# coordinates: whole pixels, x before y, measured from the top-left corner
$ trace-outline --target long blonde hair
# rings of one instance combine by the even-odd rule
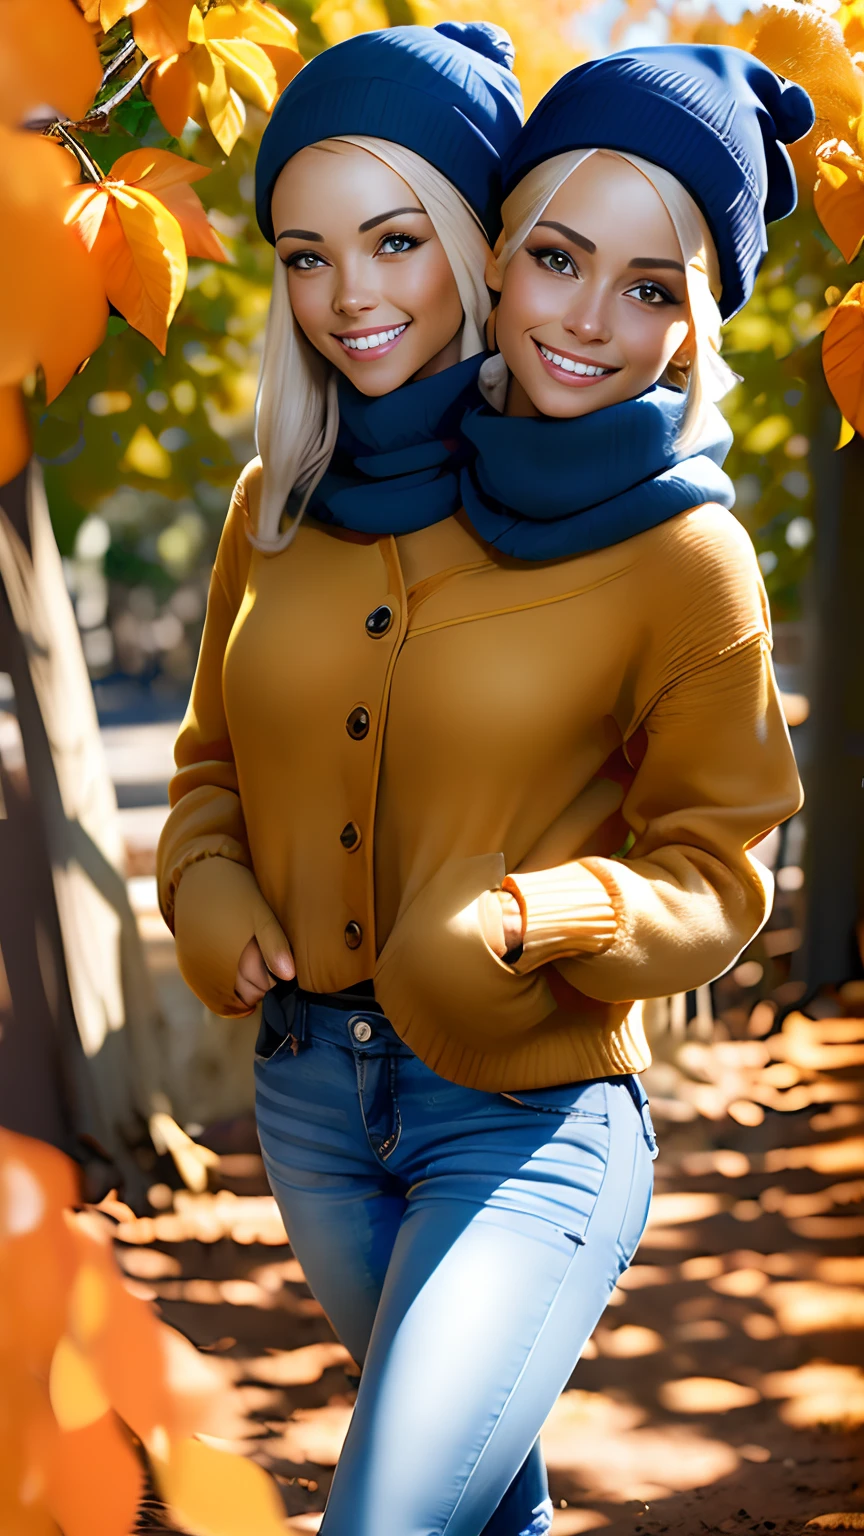
[[[595,154],[611,154],[628,162],[651,183],[667,209],[681,248],[695,345],[692,365],[685,373],[670,364],[663,381],[686,389],[686,403],[677,446],[685,452],[694,446],[702,432],[709,407],[726,394],[738,378],[720,356],[721,318],[717,300],[722,290],[716,248],[701,210],[679,181],[667,171],[638,156],[621,151],[588,148],[569,151],[551,158],[527,173],[502,206],[503,244],[496,259],[500,273],[534,228],[556,192],[583,161]]]
[[[335,446],[339,421],[337,387],[338,371],[316,351],[301,332],[291,309],[285,267],[277,254],[256,403],[256,443],[262,462],[262,488],[257,529],[248,535],[255,548],[274,554],[291,544],[315,487],[327,468]],[[374,154],[413,189],[430,219],[452,269],[463,310],[461,356],[464,360],[485,349],[484,329],[491,305],[485,282],[486,261],[490,254],[486,236],[467,202],[441,173],[413,151],[391,142],[364,136],[342,135],[321,142],[324,147],[336,143],[349,144]],[[294,517],[285,531],[279,531],[289,497],[297,503]]]

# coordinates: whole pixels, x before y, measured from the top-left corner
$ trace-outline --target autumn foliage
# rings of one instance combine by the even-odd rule
[[[53,1147],[0,1129],[0,1531],[9,1536],[127,1536],[134,1526],[148,1473],[174,1519],[194,1536],[287,1536],[282,1505],[274,1484],[260,1468],[197,1437],[219,1429],[212,1414],[222,1378],[186,1338],[158,1321],[149,1304],[131,1293],[114,1259],[111,1243],[112,1219],[102,1211],[74,1209],[79,1198],[74,1165]],[[115,1206],[117,1216],[132,1217],[125,1207]]]
[[[32,0],[3,0],[0,16],[0,484],[24,465],[31,449],[18,387],[40,371],[47,400],[53,399],[103,340],[110,306],[164,352],[167,331],[186,285],[188,255],[225,261],[226,256],[191,185],[208,171],[169,150],[132,150],[104,174],[76,133],[93,119],[102,119],[139,84],[150,91],[155,109],[170,132],[179,137],[190,117],[209,127],[224,153],[229,154],[245,124],[246,101],[269,112],[283,87],[302,64],[293,23],[264,0],[72,0],[41,0],[36,19]]]

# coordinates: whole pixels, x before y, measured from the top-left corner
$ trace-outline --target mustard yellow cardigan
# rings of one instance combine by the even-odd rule
[[[487,1090],[526,1088],[645,1068],[650,1059],[635,1000],[694,988],[726,970],[766,919],[772,877],[746,850],[800,806],[799,782],[772,671],[767,601],[751,542],[732,514],[714,504],[697,507],[622,543],[579,557],[536,564],[499,556],[456,518],[405,541],[303,525],[293,545],[276,557],[255,552],[245,534],[256,518],[261,463],[253,460],[236,487],[215,563],[202,646],[189,708],[177,742],[170,814],[158,849],[160,899],[187,982],[215,1013],[238,1016],[248,1011],[232,990],[239,956],[251,937],[279,924],[291,943],[302,988],[326,994],[374,976],[376,995],[399,1034],[428,1065],[453,1081]],[[498,959],[483,938],[477,902],[512,874],[528,915],[524,951],[515,966]]]

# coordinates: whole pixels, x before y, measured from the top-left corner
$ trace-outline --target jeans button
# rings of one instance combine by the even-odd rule
[[[353,1021],[353,1034],[356,1040],[361,1043],[365,1043],[369,1041],[372,1036],[372,1027],[365,1019],[358,1019]]]

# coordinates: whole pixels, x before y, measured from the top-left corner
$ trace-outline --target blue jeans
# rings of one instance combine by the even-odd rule
[[[463,1088],[435,1075],[399,1038],[373,1001],[322,1002],[281,988],[267,995],[256,1051],[256,1114],[265,1167],[293,1248],[311,1287],[345,1346],[363,1367],[356,1407],[320,1528],[323,1536],[542,1536],[551,1527],[551,1507],[538,1435],[643,1234],[650,1202],[656,1146],[644,1092],[636,1077],[617,1077],[507,1094]]]

